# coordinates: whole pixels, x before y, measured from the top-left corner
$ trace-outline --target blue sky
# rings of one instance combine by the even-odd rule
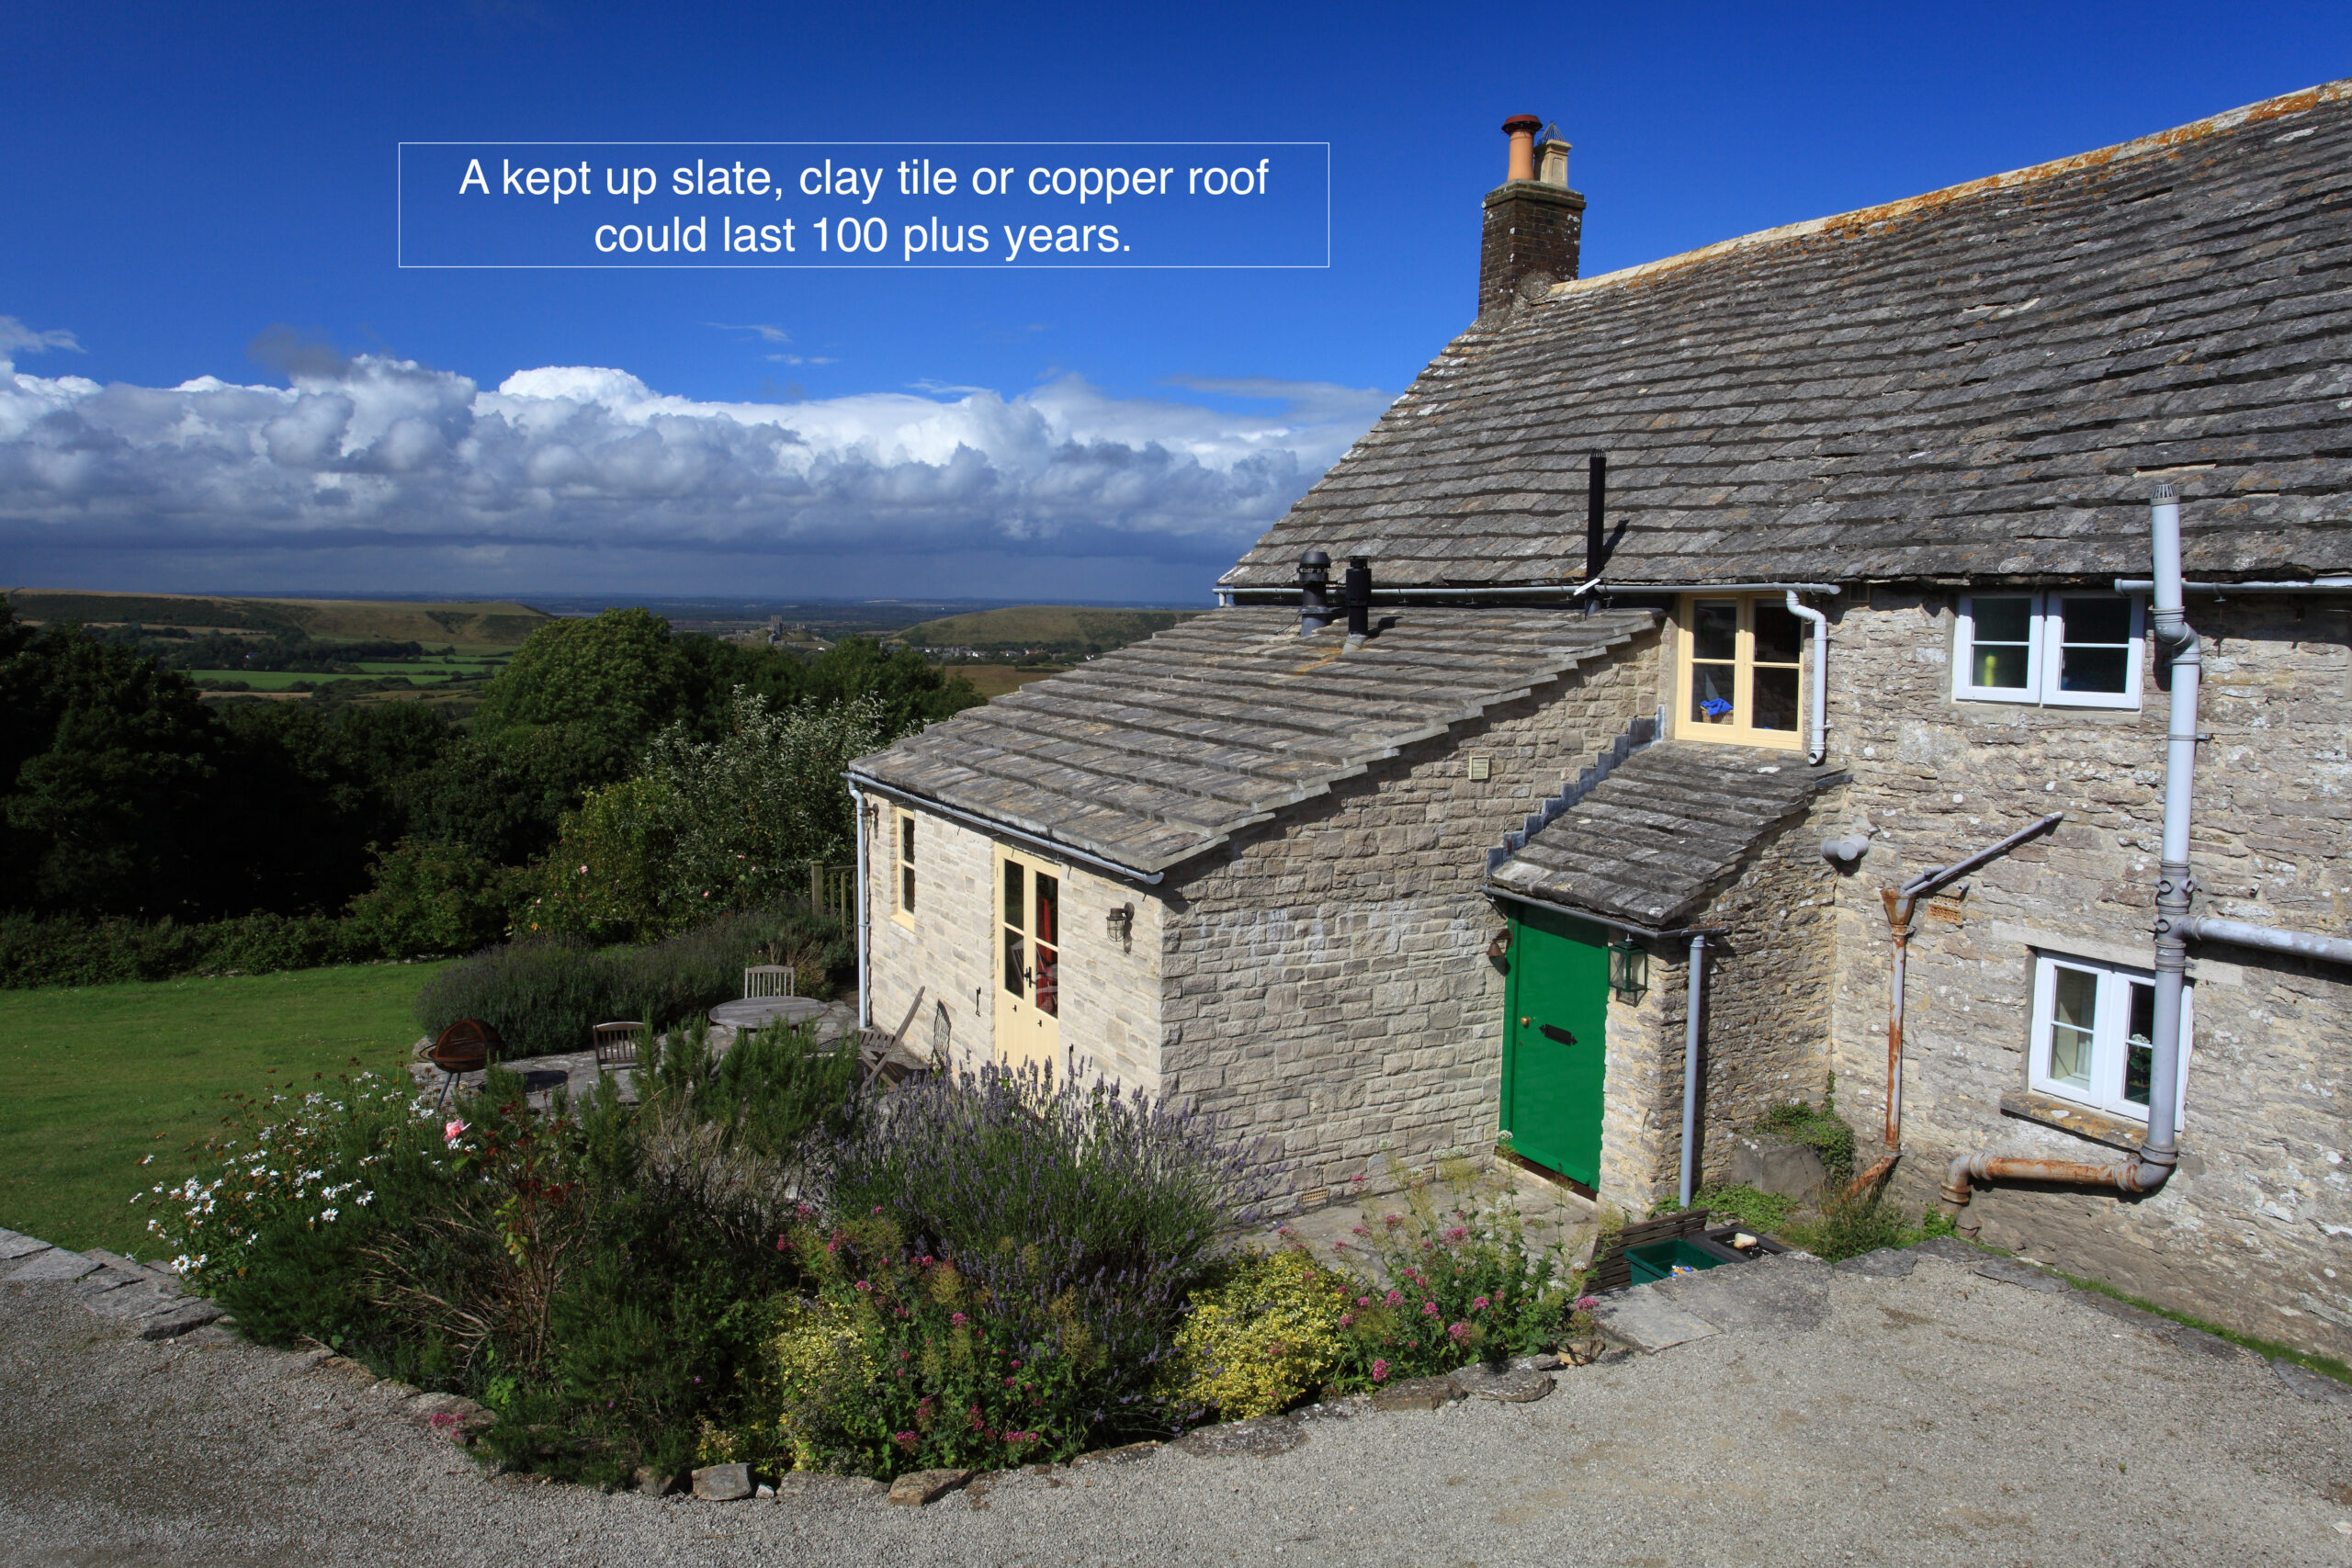
[[[1994,6],[707,6],[477,0],[477,4],[9,6],[0,23],[10,85],[0,100],[0,581],[161,590],[989,596],[1189,602],[1355,437],[1473,313],[1479,198],[1502,175],[1501,119],[1526,111],[1556,120],[1575,145],[1571,182],[1587,195],[1587,274],[2117,141],[2352,72],[2352,8],[2338,5]],[[393,265],[395,146],[436,141],[1312,141],[1331,142],[1330,266],[1286,271],[414,271]]]

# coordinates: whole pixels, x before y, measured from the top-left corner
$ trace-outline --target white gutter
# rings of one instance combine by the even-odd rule
[[[859,785],[929,812],[955,820],[990,835],[1010,839],[1059,860],[1073,861],[1139,886],[1155,886],[1165,881],[1164,872],[1148,872],[1111,861],[1050,838],[964,810],[861,774],[849,773],[854,794]]]
[[[1810,703],[1811,716],[1811,736],[1807,761],[1817,767],[1826,760],[1826,701],[1828,646],[1827,618],[1824,613],[1803,606],[1795,590],[1788,590],[1784,600],[1791,614],[1812,623],[1815,657]]]
[[[1696,1158],[1696,1111],[1700,1077],[1700,1043],[1706,936],[1694,933],[1690,938],[1688,963],[1685,1055],[1681,1122],[1681,1144],[1679,1179],[1679,1207],[1687,1211],[1691,1205]]]
[[[868,938],[868,841],[866,801],[853,774],[849,783],[856,822],[856,894],[855,897],[856,976],[858,991],[858,1021],[861,1030],[871,1025]]]
[[[2180,585],[2184,592],[2221,596],[2234,592],[2294,593],[2339,593],[2352,592],[2352,577],[2322,577],[2309,581],[2285,581],[2229,582],[2212,581],[2187,581]],[[2151,580],[2119,580],[2112,584],[2116,592],[2122,593],[2145,592],[2156,586]]]
[[[2270,928],[2240,921],[2207,917],[2191,917],[2181,923],[2187,935],[2198,940],[2221,942],[2352,964],[2352,939]]]

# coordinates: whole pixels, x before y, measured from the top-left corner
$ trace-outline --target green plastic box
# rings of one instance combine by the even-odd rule
[[[1703,1271],[1727,1262],[1744,1261],[1739,1254],[1708,1243],[1701,1237],[1679,1237],[1627,1249],[1626,1256],[1633,1285],[1671,1278],[1677,1264]]]

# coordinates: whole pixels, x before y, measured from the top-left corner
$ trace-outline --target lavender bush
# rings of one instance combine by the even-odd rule
[[[1267,1187],[1264,1168],[1212,1117],[1163,1096],[1133,1095],[1108,1082],[1059,1081],[1036,1068],[991,1068],[909,1086],[893,1094],[861,1129],[820,1153],[815,1168],[824,1209],[800,1244],[813,1273],[847,1293],[828,1329],[849,1371],[798,1380],[807,1392],[783,1418],[808,1454],[888,1470],[948,1455],[966,1464],[999,1450],[999,1462],[1073,1453],[1125,1436],[1182,1428],[1201,1415],[1157,1391],[1191,1292],[1206,1275],[1218,1240],[1250,1222]],[[1026,1396],[1016,1417],[960,1396],[970,1354],[932,1349],[920,1280],[954,1280],[954,1311],[942,1314],[941,1334],[969,1329]],[[888,1431],[867,1430],[881,1409],[935,1412],[956,1406],[945,1427],[929,1414]],[[884,1291],[905,1299],[883,1314],[867,1306]]]

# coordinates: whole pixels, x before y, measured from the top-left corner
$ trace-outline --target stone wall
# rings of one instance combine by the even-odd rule
[[[1839,790],[1833,789],[1758,844],[1738,877],[1689,923],[1728,928],[1728,936],[1709,941],[1703,987],[1696,1186],[1728,1178],[1733,1136],[1754,1124],[1771,1105],[1792,1099],[1820,1100],[1830,1066],[1831,978],[1836,967],[1836,874],[1819,855],[1819,823],[1837,819]],[[1679,1194],[1689,967],[1688,942],[1652,943],[1648,989],[1637,1005],[1612,999],[1610,1010],[1600,1198],[1634,1216]]]
[[[1502,976],[1483,953],[1504,922],[1481,894],[1486,850],[1655,705],[1657,635],[1646,631],[1633,644],[1340,784],[1198,862],[1169,884],[1161,1008],[1164,1070],[1212,1107],[1256,1129],[1285,1168],[1284,1190],[1302,1193],[1385,1173],[1385,1152],[1415,1166],[1449,1148],[1484,1149],[1498,1129]],[[1488,779],[1469,778],[1472,758],[1487,759]]]
[[[1875,842],[1860,868],[1838,880],[1833,1028],[1840,1105],[1872,1149],[1883,1108],[1889,947],[1879,890],[1996,840],[2053,809],[2069,814],[2058,829],[1969,876],[1965,895],[1921,910],[1909,953],[1904,1159],[1895,1195],[1914,1209],[1930,1202],[1950,1156],[1973,1149],[2091,1161],[2122,1157],[2121,1151],[2001,1111],[2001,1096],[2025,1089],[2032,954],[2037,948],[2149,966],[2167,699],[2149,671],[2141,712],[2041,708],[1951,700],[1952,598],[1883,590],[1834,602],[1830,761],[1854,774],[1838,819],[1821,819],[1819,830],[1873,830]],[[2179,1172],[2161,1192],[2138,1201],[2090,1190],[1980,1188],[1972,1206],[1987,1239],[2203,1317],[2338,1355],[2352,1355],[2352,1192],[2347,974],[2340,968],[2204,943],[2192,960],[2194,1028]],[[2307,599],[2194,598],[2188,613],[2204,637],[2205,676],[2192,853],[2200,912],[2339,934],[2352,926],[2352,783],[2346,716],[2352,686],[2346,612]]]
[[[896,914],[889,848],[894,802],[870,795],[879,807],[879,824],[869,824],[870,961],[874,1023],[896,1031],[921,997],[907,1039],[916,1050],[929,1054],[943,1038],[959,1067],[987,1060],[993,1043],[1000,927],[997,922],[995,841],[989,836],[947,818],[917,810],[917,898],[911,916]],[[1062,867],[1061,1033],[1065,1065],[1098,1069],[1147,1092],[1159,1088],[1157,957],[1160,937],[1161,906],[1143,891],[1072,864]],[[1131,943],[1112,936],[1106,914],[1123,905],[1135,907]],[[1036,860],[1049,858],[1012,844]]]

